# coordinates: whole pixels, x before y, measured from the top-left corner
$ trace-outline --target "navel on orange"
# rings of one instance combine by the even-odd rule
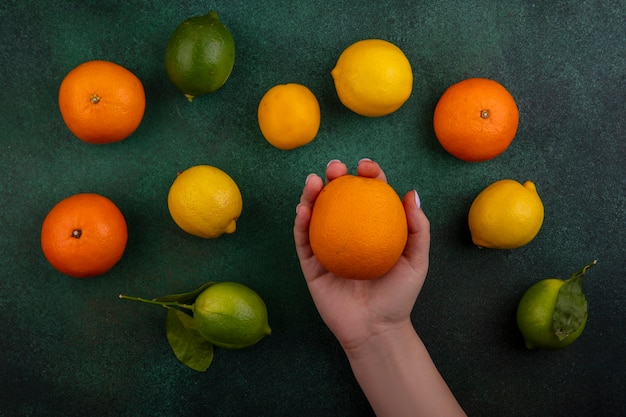
[[[83,193],[74,195],[63,199],[52,208],[43,221],[41,235],[41,244],[44,256],[53,267],[63,273],[76,278],[82,278],[100,275],[110,270],[121,258],[125,250],[128,237],[127,225],[123,215],[117,206],[109,199],[101,195],[90,193]]]
[[[101,144],[117,142],[127,138],[139,127],[145,111],[146,102],[144,89],[140,80],[131,72],[125,68],[115,63],[101,60],[95,60],[83,63],[69,72],[60,85],[58,101],[61,114],[64,121],[71,132],[80,139],[88,143]]]
[[[513,97],[502,85],[495,81],[483,78],[470,78],[453,85],[446,90],[435,107],[433,123],[436,137],[444,149],[454,156],[462,160],[472,162],[479,162],[492,159],[504,152],[509,146],[516,135],[519,119],[519,114],[517,106]]]
[[[406,216],[401,200],[392,187],[382,180],[350,175],[344,175],[328,183],[322,190],[315,201],[309,228],[309,234],[312,250],[322,265],[328,270],[343,278],[365,280],[378,278],[390,270],[399,259],[405,247],[408,235]]]

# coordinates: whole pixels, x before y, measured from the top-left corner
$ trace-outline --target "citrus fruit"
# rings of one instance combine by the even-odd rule
[[[317,98],[305,85],[290,83],[275,86],[269,89],[262,98],[258,107],[258,121],[262,134],[269,143],[278,149],[289,150],[305,145],[312,141],[318,133],[320,122],[320,108]]]
[[[221,21],[216,11],[211,11],[206,15],[192,17],[184,21],[174,30],[167,44],[165,56],[165,64],[167,75],[174,85],[191,101],[194,97],[214,92],[223,86],[231,74],[235,60],[235,46],[233,37],[228,29]]]
[[[247,347],[255,344],[264,337],[271,334],[266,305],[260,296],[253,290],[245,285],[233,282],[219,282],[204,290],[196,299],[193,305],[193,317],[200,335],[213,344],[219,347],[234,349]]]
[[[146,103],[144,88],[140,80],[131,72],[125,68],[115,63],[102,60],[92,60],[79,65],[70,71],[61,82],[58,95],[58,103],[63,120],[71,132],[80,139],[88,143],[101,144],[117,142],[129,137],[139,126],[144,115]]]
[[[528,349],[559,349],[568,346],[578,339],[585,327],[588,317],[586,300],[582,290],[582,279],[587,269],[597,262],[594,261],[575,273],[567,280],[551,278],[541,280],[534,284],[524,293],[518,305],[516,317],[518,327],[524,338],[525,344]]]
[[[516,135],[519,119],[519,114],[517,106],[513,97],[502,85],[495,81],[483,78],[469,78],[449,87],[440,98],[435,108],[433,121],[435,134],[442,147],[448,152],[459,159],[470,162],[479,162],[492,159],[504,152],[509,146]]]
[[[216,238],[225,233],[234,233],[236,229],[236,221],[242,212],[242,197],[238,186],[230,176],[218,168],[206,165],[197,165],[179,173],[170,188],[168,195],[168,209],[175,223],[186,232],[202,238]]]
[[[121,258],[125,250],[128,238],[127,225],[123,215],[117,206],[109,199],[101,195],[90,193],[82,193],[65,198],[56,204],[46,216],[42,224],[41,237],[41,246],[45,257],[54,268],[63,273],[76,278],[82,278],[100,275],[110,270]]]
[[[331,272],[343,278],[365,280],[378,278],[391,269],[399,259],[405,247],[408,235],[406,215],[401,200],[392,187],[382,180],[350,175],[344,175],[329,182],[320,192],[313,207],[309,229],[310,244],[314,253],[322,265]]]
[[[351,45],[342,52],[334,68],[331,72],[339,99],[348,108],[358,114],[371,117],[378,117],[387,115],[399,109],[408,99],[412,91],[413,83],[412,69],[409,61],[401,49],[395,45],[387,41],[379,39],[365,39]]]
[[[469,210],[468,221],[473,242],[480,247],[500,249],[513,249],[527,244],[537,235],[542,225],[544,217],[544,207],[533,182],[527,180],[523,185],[516,181],[509,179],[503,179],[493,183],[480,192],[473,202]]]

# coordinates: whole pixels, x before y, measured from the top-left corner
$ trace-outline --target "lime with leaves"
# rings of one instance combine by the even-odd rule
[[[163,306],[168,309],[166,321],[166,334],[169,344],[178,360],[194,370],[205,372],[212,363],[214,354],[213,349],[214,345],[222,348],[237,349],[252,346],[271,333],[266,305],[261,297],[252,289],[242,284],[233,282],[209,282],[190,292],[149,299],[124,295],[118,296],[124,299]]]
[[[167,75],[174,85],[191,101],[194,97],[214,92],[223,86],[230,76],[235,62],[235,44],[231,32],[222,22],[216,11],[211,11],[205,15],[192,17],[184,21],[174,30],[167,44],[165,56],[165,64]]]
[[[568,346],[578,339],[585,327],[588,316],[586,299],[582,289],[582,280],[587,270],[597,262],[593,261],[575,273],[568,279],[548,278],[537,282],[526,291],[519,302],[517,310],[517,323],[528,349],[543,349],[556,350]]]
[[[199,332],[207,340],[216,346],[225,348],[236,349],[247,347],[255,344],[264,337],[271,334],[271,330],[268,324],[268,317],[266,305],[260,296],[247,286],[233,282],[222,282],[211,286],[202,292],[195,301],[193,307],[193,317]]]

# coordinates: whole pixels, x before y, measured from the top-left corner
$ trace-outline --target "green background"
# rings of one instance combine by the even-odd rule
[[[335,339],[322,322],[310,298],[293,248],[292,223],[304,179],[311,172],[322,174],[329,159],[344,160],[352,173],[362,156],[379,161],[399,195],[417,188],[432,225],[431,269],[413,313],[414,325],[459,401],[471,416],[626,416],[626,318],[625,193],[626,1],[272,1],[4,1],[0,5],[0,127],[1,224],[0,259],[0,416],[178,416],[373,416]],[[151,297],[190,290],[209,280],[239,281],[251,286],[267,301],[273,334],[248,350],[217,350],[208,373],[193,372],[175,360],[164,335],[165,309],[117,299],[119,293]],[[42,219],[57,201],[79,192],[96,192],[111,198],[120,208],[128,221],[129,241],[124,257],[114,269],[100,277],[76,281],[53,270],[40,251],[39,236]],[[143,80],[148,106],[140,128],[124,142],[103,146],[84,144],[67,130],[57,108],[59,82],[76,65],[92,59],[107,59],[125,66]],[[468,163],[453,158],[440,147],[431,129],[433,108],[446,87],[468,77],[492,77],[511,91],[520,108],[520,124],[516,138],[506,152],[488,163]],[[364,38],[384,38],[404,50],[414,70],[414,91],[405,105],[393,115],[372,119],[353,114],[338,102],[330,72],[343,48]],[[169,35],[181,21],[216,8],[235,39],[238,54],[232,75],[222,90],[189,103],[166,78],[163,59]],[[526,351],[515,324],[515,305],[528,286],[551,275],[564,278],[596,258],[583,286],[589,302],[589,322],[577,343],[559,352]],[[177,172],[195,164],[209,164],[225,170],[240,185],[245,205],[235,234],[212,240],[196,239],[177,228],[167,211],[166,194]],[[545,205],[545,222],[538,236],[527,246],[510,251],[480,250],[472,246],[465,218],[473,198],[490,183],[503,178],[534,181]],[[311,144],[293,151],[276,150],[262,138],[256,120],[257,103],[271,86],[289,82],[305,84],[317,95],[323,115],[319,134]]]

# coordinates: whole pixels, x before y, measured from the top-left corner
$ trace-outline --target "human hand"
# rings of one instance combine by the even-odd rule
[[[322,318],[346,351],[356,348],[377,334],[410,325],[410,313],[424,282],[428,268],[430,237],[430,224],[420,207],[419,198],[414,190],[406,193],[402,201],[405,209],[409,234],[406,246],[401,257],[391,270],[381,277],[373,280],[351,280],[338,277],[324,268],[315,256],[309,242],[309,225],[314,202],[324,185],[322,179],[314,174],[309,174],[297,210],[294,226],[294,239],[302,270],[314,302]],[[386,180],[385,174],[378,164],[370,160],[365,159],[358,162],[357,175]],[[347,166],[340,161],[334,160],[327,165],[326,180],[331,181],[340,176],[347,174]]]

